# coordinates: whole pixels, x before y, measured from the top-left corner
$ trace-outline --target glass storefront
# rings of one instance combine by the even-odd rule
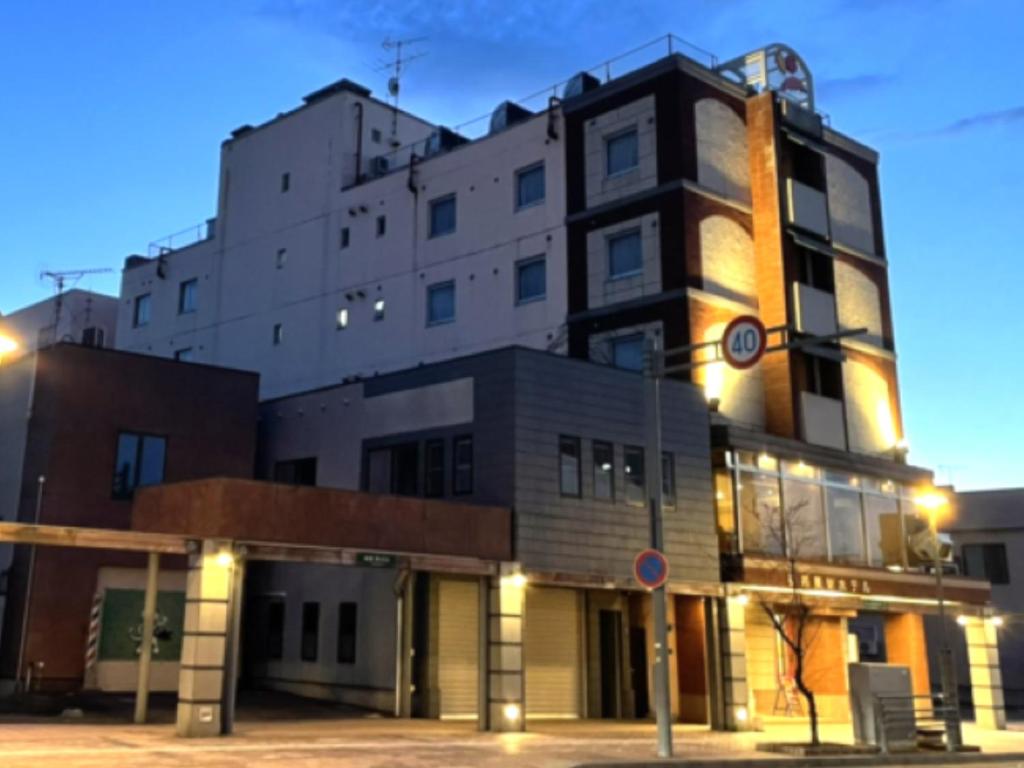
[[[911,489],[890,481],[819,468],[800,462],[781,461],[771,456],[745,451],[732,451],[726,453],[726,467],[716,471],[716,502],[722,548],[727,551],[780,556],[787,553],[801,560],[817,560],[849,565],[897,568],[913,567],[921,565],[904,544],[915,536],[928,536],[927,521],[918,514],[911,497]]]

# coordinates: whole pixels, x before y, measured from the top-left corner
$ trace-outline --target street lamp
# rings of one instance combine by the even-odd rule
[[[946,495],[934,489],[928,489],[920,494],[914,499],[914,503],[927,514],[930,527],[934,537],[933,564],[936,581],[937,602],[940,626],[940,653],[939,657],[943,702],[951,716],[947,720],[947,734],[948,748],[952,751],[958,750],[962,743],[960,726],[957,681],[946,627],[943,576],[943,568],[941,560],[941,549],[938,537],[938,525],[940,517],[944,516],[949,506],[949,501]]]
[[[0,334],[0,364],[2,364],[5,355],[15,352],[18,348],[18,343],[13,339],[7,336]]]

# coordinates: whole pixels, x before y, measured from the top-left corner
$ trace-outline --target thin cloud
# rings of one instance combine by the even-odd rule
[[[943,138],[963,135],[978,130],[994,127],[1011,126],[1024,122],[1024,105],[1000,110],[979,113],[959,119],[938,128],[915,132],[903,132],[892,134],[893,138],[904,139]]]
[[[889,86],[897,80],[896,75],[883,73],[868,73],[861,75],[820,80],[815,83],[815,89],[819,98],[834,100],[853,97]]]

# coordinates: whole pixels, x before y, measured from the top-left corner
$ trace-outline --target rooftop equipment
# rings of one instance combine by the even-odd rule
[[[492,112],[490,123],[489,134],[497,133],[505,129],[530,117],[533,113],[529,110],[510,101],[504,101]]]
[[[597,88],[601,86],[601,81],[596,77],[586,72],[579,72],[568,80],[563,90],[563,99],[570,99]]]

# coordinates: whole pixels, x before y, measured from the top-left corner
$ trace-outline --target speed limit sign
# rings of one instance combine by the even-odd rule
[[[737,369],[746,369],[751,367],[759,361],[763,355],[766,347],[767,337],[765,326],[757,317],[750,315],[743,315],[735,318],[726,326],[721,342],[723,357],[730,366]]]

